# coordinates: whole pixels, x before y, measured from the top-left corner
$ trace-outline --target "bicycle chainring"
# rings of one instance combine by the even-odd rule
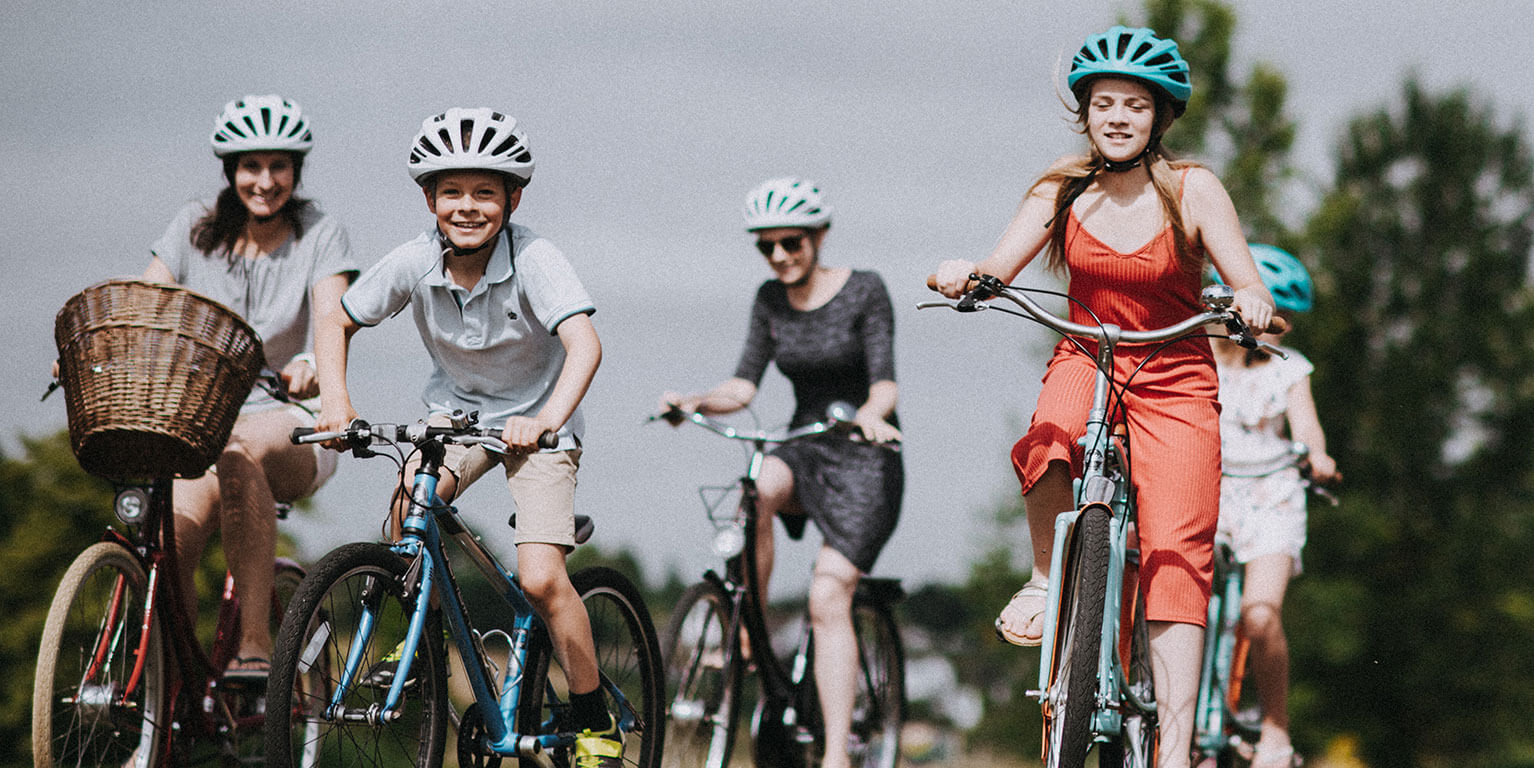
[[[457,745],[458,765],[467,768],[499,768],[503,757],[485,752],[481,747],[485,732],[484,723],[477,703],[469,706],[463,713],[459,722]]]

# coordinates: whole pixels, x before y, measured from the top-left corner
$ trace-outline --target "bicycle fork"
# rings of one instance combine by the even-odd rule
[[[1127,598],[1132,608],[1136,596],[1128,591],[1135,587],[1126,581],[1129,526],[1124,517],[1103,502],[1089,502],[1078,510],[1063,513],[1056,517],[1041,653],[1038,689],[1028,693],[1047,706],[1047,697],[1057,666],[1055,657],[1066,568],[1066,558],[1075,535],[1077,522],[1088,509],[1101,509],[1109,513],[1109,537],[1114,544],[1110,549],[1104,604],[1101,640],[1098,650],[1098,680],[1093,727],[1096,740],[1100,742],[1123,733],[1123,718],[1121,704],[1128,702],[1133,708],[1149,713],[1155,710],[1154,702],[1141,701],[1130,689],[1125,671],[1129,655],[1126,641],[1132,634],[1127,627],[1133,619],[1132,610],[1127,617],[1122,609]]]

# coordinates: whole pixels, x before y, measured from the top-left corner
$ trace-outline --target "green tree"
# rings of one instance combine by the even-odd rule
[[[23,457],[14,458],[0,454],[0,548],[6,553],[7,567],[0,571],[0,605],[7,606],[6,620],[0,628],[0,668],[8,672],[0,682],[0,765],[21,765],[29,760],[32,673],[54,586],[77,554],[99,538],[112,519],[112,487],[82,472],[71,451],[66,433],[61,432],[46,439],[21,438]]]
[[[1320,299],[1295,341],[1315,360],[1314,388],[1332,451],[1347,476],[1348,495],[1338,510],[1313,509],[1308,559],[1316,574],[1296,582],[1290,613],[1295,664],[1297,713],[1315,734],[1354,732],[1375,765],[1502,765],[1534,755],[1534,669],[1528,658],[1534,643],[1534,579],[1531,453],[1525,439],[1534,425],[1534,306],[1527,285],[1530,249],[1534,242],[1534,186],[1523,126],[1500,127],[1491,109],[1463,90],[1437,96],[1408,81],[1393,107],[1352,121],[1337,159],[1335,185],[1310,223],[1306,252],[1319,260]]]
[[[1235,81],[1230,71],[1231,47],[1237,19],[1231,7],[1219,0],[1146,0],[1144,24],[1173,39],[1189,63],[1193,92],[1186,112],[1167,135],[1167,147],[1209,164],[1221,177],[1236,206],[1250,240],[1282,243],[1288,239],[1282,216],[1275,209],[1283,184],[1294,175],[1288,158],[1297,128],[1286,112],[1287,81],[1277,69],[1258,62],[1244,82]]]

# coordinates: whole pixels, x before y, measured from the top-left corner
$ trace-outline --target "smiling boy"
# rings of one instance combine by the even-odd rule
[[[566,555],[574,545],[573,500],[584,423],[578,407],[601,360],[601,346],[589,317],[595,308],[567,260],[549,241],[510,220],[535,167],[524,135],[513,118],[486,108],[455,108],[425,120],[413,144],[408,166],[436,219],[435,227],[386,255],[347,291],[337,312],[316,331],[316,353],[323,395],[318,430],[342,429],[356,417],[345,382],[350,339],[358,329],[376,324],[409,306],[434,367],[423,397],[433,419],[456,411],[478,411],[483,425],[500,428],[510,452],[502,457],[479,447],[449,446],[438,494],[447,501],[496,465],[502,465],[517,509],[516,541],[519,583],[550,629],[556,655],[570,683],[578,768],[604,768],[621,764],[622,738],[603,700],[588,614],[566,571]],[[540,452],[536,441],[546,431],[558,436],[556,448]]]

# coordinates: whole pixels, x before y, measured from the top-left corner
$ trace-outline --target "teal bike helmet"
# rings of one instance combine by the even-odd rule
[[[1152,29],[1115,26],[1105,32],[1090,36],[1073,58],[1066,82],[1079,102],[1084,100],[1086,87],[1094,77],[1109,76],[1132,78],[1146,83],[1169,99],[1175,116],[1182,116],[1191,93],[1189,65],[1179,52],[1175,41],[1158,37]]]
[[[1265,285],[1272,294],[1277,310],[1301,313],[1312,309],[1314,298],[1313,283],[1308,271],[1296,257],[1282,249],[1267,244],[1251,244],[1249,248]]]

